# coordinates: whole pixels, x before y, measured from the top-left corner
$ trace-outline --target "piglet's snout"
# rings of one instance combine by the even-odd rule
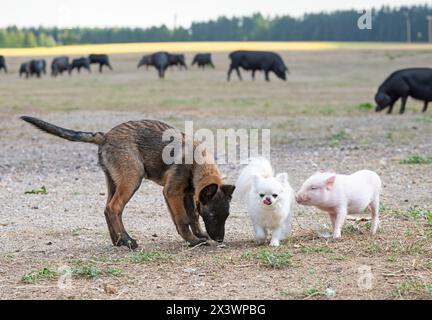
[[[299,193],[298,192],[295,196],[295,199],[297,203],[301,203],[305,201],[304,196]]]

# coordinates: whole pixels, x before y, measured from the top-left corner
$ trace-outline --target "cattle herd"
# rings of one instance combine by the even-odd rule
[[[375,96],[376,112],[388,108],[387,113],[391,113],[396,102],[401,99],[400,113],[404,114],[408,96],[424,102],[423,112],[427,111],[428,104],[432,99],[432,68],[409,68],[395,71],[381,84]],[[259,51],[235,51],[229,54],[230,63],[227,76],[229,82],[233,70],[241,81],[242,79],[240,68],[251,72],[254,81],[256,71],[264,71],[265,81],[270,81],[269,75],[272,71],[277,77],[285,81],[289,70],[279,54],[273,52]],[[51,76],[55,77],[67,72],[70,76],[75,68],[79,74],[82,68],[91,74],[91,64],[97,64],[101,74],[104,66],[113,70],[107,54],[89,54],[91,55],[70,60],[67,56],[53,58],[51,65]],[[136,68],[145,67],[147,71],[150,65],[157,70],[160,79],[164,79],[166,70],[170,67],[177,66],[178,68],[187,70],[185,55],[165,52],[158,52],[141,57]],[[23,62],[19,69],[19,76],[39,78],[46,73],[46,61],[41,59]],[[191,66],[197,65],[203,71],[206,67],[215,68],[210,53],[198,53],[193,58]],[[5,57],[0,55],[0,71],[8,72]]]
[[[269,73],[273,72],[281,79],[286,80],[286,73],[288,70],[281,57],[276,53],[271,52],[249,51],[234,51],[229,56],[231,62],[228,73],[228,82],[230,79],[231,72],[235,70],[240,80],[242,79],[239,68],[252,71],[252,78],[254,79],[256,71],[265,71],[265,80],[269,81]],[[113,70],[107,54],[90,54],[89,56],[77,58],[71,60],[66,56],[62,56],[54,58],[51,63],[51,75],[55,77],[66,72],[71,75],[75,69],[79,74],[82,68],[91,74],[91,64],[99,64],[99,73],[102,73],[104,65],[111,70]],[[152,54],[144,55],[138,63],[137,68],[145,66],[146,70],[151,66],[157,70],[160,79],[165,78],[165,73],[168,68],[176,66],[181,70],[188,69],[184,54],[177,54],[165,52],[157,52]],[[40,78],[42,74],[46,74],[46,61],[43,59],[26,61],[22,63],[19,70],[20,77],[24,75],[27,78],[34,76]],[[202,71],[207,67],[214,69],[215,67],[210,53],[197,53],[192,60],[191,66],[197,65]],[[0,55],[0,70],[4,70],[7,74],[6,59]]]

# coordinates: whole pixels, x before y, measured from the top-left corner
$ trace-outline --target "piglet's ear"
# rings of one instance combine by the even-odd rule
[[[204,204],[208,203],[215,195],[216,194],[218,189],[218,185],[216,184],[212,184],[208,185],[202,189],[199,195],[199,200]]]
[[[327,189],[331,189],[334,185],[334,184],[336,177],[337,176],[333,176],[329,177],[326,181],[326,187]]]

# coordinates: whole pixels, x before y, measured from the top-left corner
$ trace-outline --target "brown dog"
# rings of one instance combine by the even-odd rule
[[[137,242],[129,236],[123,225],[122,218],[123,209],[139,187],[144,177],[164,186],[163,194],[175,225],[179,234],[193,246],[207,240],[209,235],[211,239],[222,242],[224,238],[225,222],[229,214],[229,206],[234,186],[224,184],[217,165],[211,161],[199,164],[195,161],[191,164],[185,164],[185,160],[178,164],[165,164],[162,158],[163,149],[170,143],[162,140],[162,135],[167,130],[174,130],[171,126],[159,121],[153,120],[131,121],[118,125],[106,133],[79,132],[62,128],[32,117],[24,116],[20,118],[46,132],[71,141],[77,141],[98,144],[99,163],[105,173],[108,190],[108,197],[106,207],[104,212],[113,244],[117,246],[125,245],[133,249],[137,248]],[[199,214],[203,219],[208,235],[201,229],[199,222]],[[182,146],[184,146],[185,138],[184,134],[180,133]],[[194,150],[199,143],[194,142]]]

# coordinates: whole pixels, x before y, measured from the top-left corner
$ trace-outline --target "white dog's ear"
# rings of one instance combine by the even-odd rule
[[[259,175],[255,174],[253,175],[252,176],[252,182],[255,188],[258,186],[259,186],[259,185],[261,181],[261,177]]]
[[[284,184],[287,183],[288,183],[288,174],[286,173],[279,173],[276,175],[276,179],[280,182]]]

